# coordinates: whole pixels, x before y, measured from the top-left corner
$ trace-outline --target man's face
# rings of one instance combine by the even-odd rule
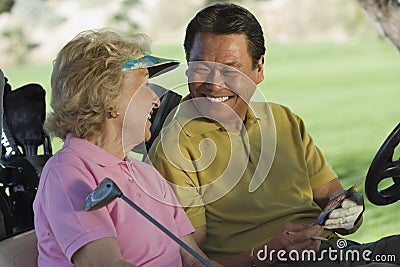
[[[263,80],[263,70],[262,59],[260,59],[257,67],[253,68],[252,63],[252,59],[248,51],[247,46],[246,36],[242,34],[219,35],[207,33],[199,33],[195,36],[192,48],[190,52],[189,65],[187,73],[190,93],[195,102],[196,106],[202,114],[211,118],[217,121],[226,122],[234,120],[238,115],[241,120],[244,120],[247,110],[247,105],[258,84]]]

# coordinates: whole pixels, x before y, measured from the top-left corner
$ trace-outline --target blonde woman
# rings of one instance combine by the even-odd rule
[[[158,97],[147,85],[148,79],[159,71],[179,63],[176,61],[158,58],[151,55],[149,38],[144,34],[125,37],[108,28],[96,31],[87,31],[78,35],[62,48],[55,61],[51,79],[52,95],[51,102],[52,112],[46,122],[47,129],[56,136],[64,140],[64,146],[47,163],[42,173],[39,187],[34,204],[36,233],[38,240],[38,266],[192,266],[201,265],[193,256],[181,249],[174,241],[119,199],[98,210],[90,212],[84,212],[84,199],[106,177],[111,177],[128,197],[201,255],[206,258],[197,246],[191,235],[194,229],[184,212],[178,205],[175,197],[169,186],[153,167],[129,157],[127,153],[133,146],[150,138],[150,116],[159,103]]]

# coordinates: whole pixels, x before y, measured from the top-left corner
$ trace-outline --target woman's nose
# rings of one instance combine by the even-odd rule
[[[160,99],[158,98],[152,102],[153,106],[153,108],[157,109],[158,107],[159,109],[160,103]]]

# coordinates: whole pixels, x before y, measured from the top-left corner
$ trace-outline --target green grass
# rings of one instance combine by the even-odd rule
[[[386,137],[399,122],[400,78],[400,55],[392,46],[384,42],[371,43],[338,45],[324,44],[305,44],[291,45],[271,44],[266,59],[265,71],[266,79],[260,88],[270,101],[282,103],[290,107],[304,119],[309,131],[339,176],[342,183],[347,187],[366,175],[370,163]],[[400,217],[398,211],[399,203],[382,207],[374,206],[366,199],[366,210],[364,214],[364,222],[359,231],[348,237],[361,242],[368,242],[387,235],[399,233],[398,221]],[[400,156],[397,149],[396,158]],[[362,186],[360,192],[365,191]]]
[[[265,80],[259,87],[267,100],[287,105],[303,118],[314,140],[324,153],[346,188],[367,174],[369,165],[380,146],[391,131],[399,122],[400,72],[400,55],[394,48],[385,42],[377,42],[346,44],[283,44],[273,43],[268,45],[268,53],[265,60]],[[357,233],[349,237],[359,242],[368,242],[387,235],[398,233],[398,222],[400,218],[399,203],[382,207],[374,206],[366,198],[366,210],[364,214],[364,224]],[[49,84],[51,68],[50,64],[43,66],[23,66],[3,70],[14,88],[30,82],[41,83],[48,91],[47,100],[50,96]],[[182,45],[156,45],[152,49],[156,55],[184,60]],[[62,143],[58,140],[54,140],[53,145],[56,151]],[[395,157],[400,156],[398,149]],[[360,193],[365,190],[361,186]]]

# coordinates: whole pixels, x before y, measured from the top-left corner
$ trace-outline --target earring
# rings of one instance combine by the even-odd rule
[[[116,118],[121,114],[119,112],[115,111],[110,111],[109,113],[112,118]]]

